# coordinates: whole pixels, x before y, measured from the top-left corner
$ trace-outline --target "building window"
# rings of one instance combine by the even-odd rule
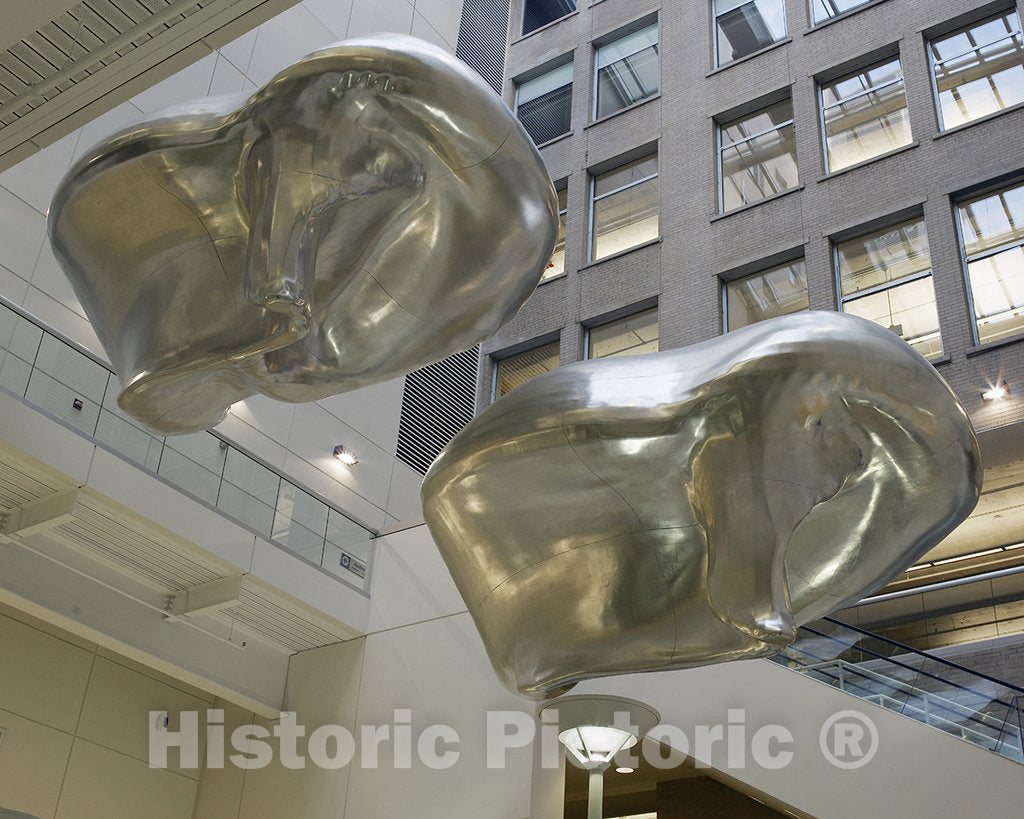
[[[716,36],[716,65],[721,66],[756,52],[784,38],[787,32],[784,0],[713,0]]]
[[[791,99],[787,99],[764,108],[754,113],[719,126],[719,158],[720,206],[723,213],[756,202],[797,186],[799,182],[796,159],[796,146]]]
[[[542,282],[562,275],[565,271],[566,228],[567,212],[567,183],[563,183],[559,186],[556,186],[557,190],[559,213],[559,231],[552,257],[541,279]]]
[[[738,329],[760,321],[808,309],[808,293],[804,261],[800,259],[738,280],[726,282],[724,288],[726,331]]]
[[[812,0],[811,4],[813,25],[816,25],[843,14],[871,2],[871,0]]]
[[[887,327],[916,348],[926,358],[934,359],[942,356],[942,345],[935,299],[927,234],[923,219],[917,218],[837,244],[835,249],[842,310]]]
[[[565,134],[571,130],[571,118],[573,75],[573,63],[569,62],[530,80],[518,84],[516,88],[516,114],[535,143],[540,145]]]
[[[912,140],[903,76],[900,60],[894,59],[820,86],[827,172],[834,172],[859,163],[909,144]]]
[[[1024,333],[1024,182],[958,204],[959,223],[971,294],[978,342],[984,344]]]
[[[595,118],[599,119],[657,94],[660,86],[660,69],[658,35],[658,24],[654,24],[598,47],[596,54],[596,83]]]
[[[576,11],[576,0],[524,0],[522,34],[527,34]]]
[[[626,317],[589,328],[587,332],[587,359],[593,359],[620,356],[626,356],[657,352],[659,348],[658,309],[655,307]]]
[[[658,155],[653,154],[592,177],[591,184],[591,261],[599,260],[657,238],[659,233]]]
[[[1024,102],[1024,47],[1019,16],[1011,10],[991,19],[966,27],[946,36],[932,40],[929,44],[941,129],[946,130]]]
[[[497,361],[495,369],[495,398],[500,398],[538,375],[556,369],[559,365],[560,346],[558,340],[547,344]]]

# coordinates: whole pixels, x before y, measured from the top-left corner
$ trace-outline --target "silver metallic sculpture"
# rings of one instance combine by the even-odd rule
[[[689,348],[636,357],[601,359],[568,366],[537,377],[489,407],[455,438],[429,471],[422,491],[426,520],[482,635],[497,674],[513,690],[539,697],[553,696],[590,677],[685,667],[776,653],[793,640],[795,627],[849,604],[885,584],[951,531],[976,506],[982,475],[978,445],[966,412],[936,370],[891,331],[850,315],[813,311],[766,321]]]
[[[508,321],[531,295],[551,255],[558,228],[556,196],[542,160],[517,119],[477,74],[446,52],[410,36],[376,35],[317,50],[249,96],[207,99],[161,112],[104,140],[74,165],[59,187],[49,212],[49,231],[55,252],[122,381],[121,408],[161,433],[185,433],[215,425],[233,402],[259,392],[286,401],[311,401],[395,377],[478,343]]]

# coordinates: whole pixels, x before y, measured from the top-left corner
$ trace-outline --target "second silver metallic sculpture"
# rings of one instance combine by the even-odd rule
[[[499,677],[514,691],[546,698],[590,677],[692,666],[777,653],[793,639],[796,627],[860,599],[893,578],[951,531],[976,505],[981,483],[980,453],[967,413],[934,368],[890,330],[848,315],[813,311],[763,322],[688,348],[643,356],[586,361],[540,375],[490,406],[453,440],[426,476],[422,492],[427,523],[481,633]]]

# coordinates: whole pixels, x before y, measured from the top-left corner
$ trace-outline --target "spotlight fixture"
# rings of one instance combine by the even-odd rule
[[[635,773],[636,769],[631,767],[622,766],[615,769],[616,773],[623,774],[630,774]]]
[[[546,703],[539,713],[549,712],[557,716],[558,739],[589,774],[588,819],[600,819],[603,815],[603,779],[605,770],[610,766],[616,754],[635,745],[660,722],[660,715],[653,709],[637,701],[618,697],[579,695],[559,698]],[[618,772],[633,772],[633,768],[621,767]]]
[[[360,462],[353,451],[341,445],[334,446],[333,454],[336,459],[349,466],[352,466]]]
[[[1001,400],[1007,397],[1009,393],[1007,385],[1003,382],[997,384],[982,392],[981,397],[988,402]]]

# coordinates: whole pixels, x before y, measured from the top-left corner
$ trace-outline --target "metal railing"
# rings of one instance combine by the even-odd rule
[[[169,437],[154,436],[121,411],[115,400],[120,388],[116,375],[91,353],[56,336],[22,310],[0,296],[0,389],[15,397],[187,495],[216,510],[243,527],[336,576],[341,581],[364,593],[368,589],[374,531],[361,525],[321,497],[285,477],[272,467],[212,432]]]
[[[799,628],[797,641],[771,660],[824,683],[1018,762],[1024,763],[1024,722],[1021,710],[1024,705],[1024,689],[831,618]]]

